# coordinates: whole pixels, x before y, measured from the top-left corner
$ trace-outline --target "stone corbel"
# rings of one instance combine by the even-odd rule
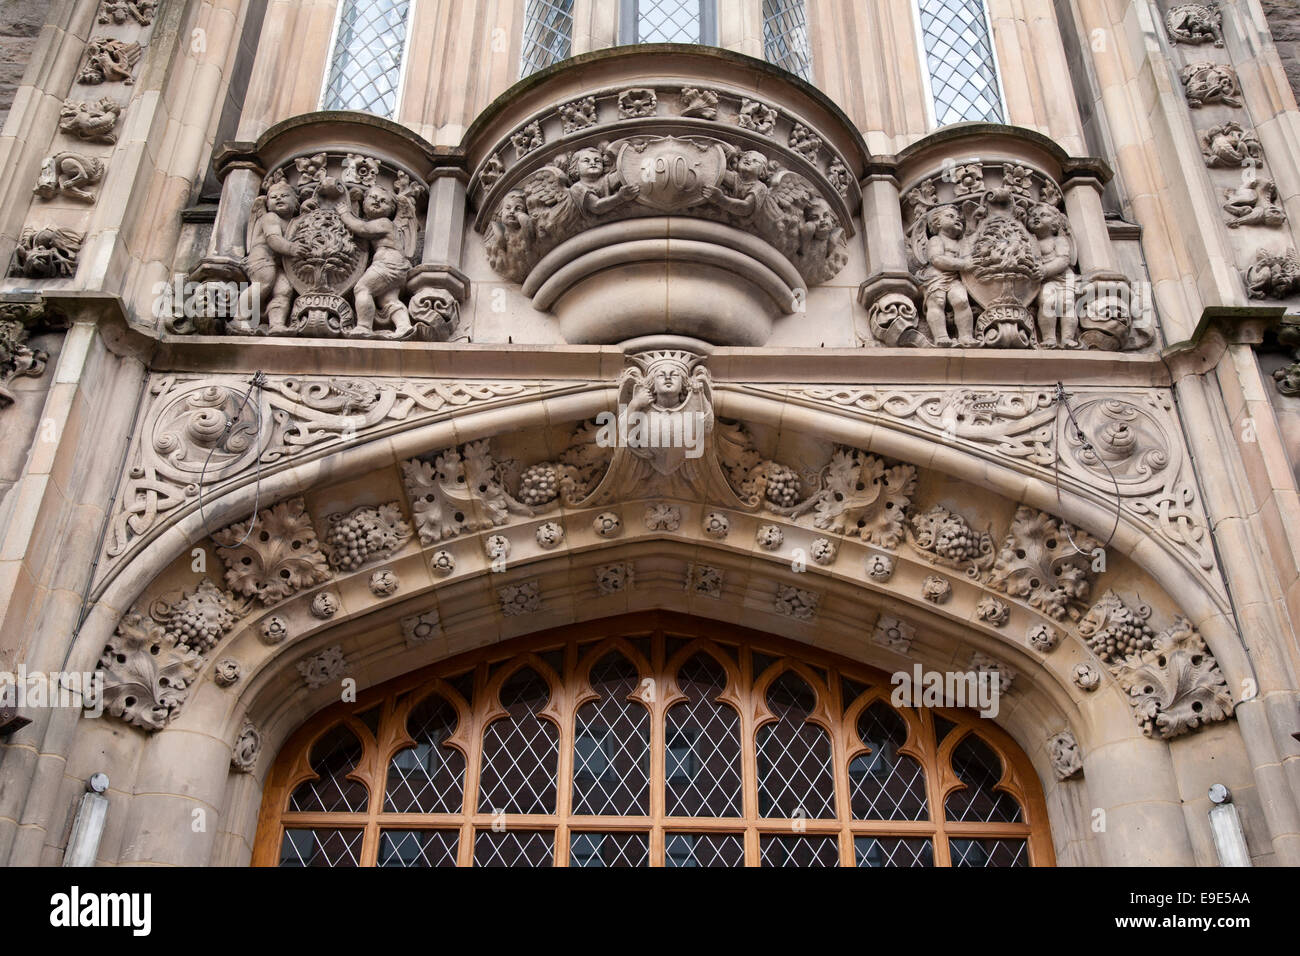
[[[869,168],[862,183],[864,235],[863,239],[869,275],[858,288],[858,301],[868,312],[868,329],[856,328],[859,344],[869,344],[873,339],[888,347],[920,345],[921,341],[917,331],[920,291],[908,268],[905,250],[906,239],[902,220],[900,187],[893,165],[875,164]]]
[[[406,285],[410,298],[409,307],[414,318],[430,324],[434,341],[470,341],[473,334],[468,322],[462,322],[460,306],[468,295],[470,280],[461,269],[468,175],[461,166],[441,166],[434,169],[430,179],[430,192],[426,216],[422,262],[410,269]]]

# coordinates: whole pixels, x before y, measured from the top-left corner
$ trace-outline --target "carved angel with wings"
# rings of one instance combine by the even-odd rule
[[[392,325],[391,337],[401,339],[413,334],[414,329],[407,309],[399,297],[418,244],[419,226],[416,202],[423,190],[404,173],[397,173],[392,190],[377,182],[367,188],[361,196],[361,218],[354,214],[348,204],[339,204],[338,214],[347,227],[356,237],[370,240],[372,252],[371,262],[353,288],[357,324],[345,333],[354,336],[371,336],[380,310],[384,322]]]
[[[250,331],[261,317],[251,315],[256,303],[267,302],[265,313],[271,331],[284,331],[293,291],[280,257],[306,254],[306,243],[287,239],[285,232],[299,210],[299,203],[294,188],[286,181],[283,170],[277,170],[268,177],[265,193],[254,200],[247,227],[244,267],[251,284],[241,293],[239,316],[236,327],[242,331]]]
[[[707,370],[702,367],[704,357],[681,351],[663,350],[628,356],[634,365],[624,370],[619,382],[619,409],[628,424],[627,450],[660,475],[673,475],[689,459],[698,459],[710,438],[714,424],[712,382]]]

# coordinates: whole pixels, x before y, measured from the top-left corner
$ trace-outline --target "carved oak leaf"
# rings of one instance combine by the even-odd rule
[[[1068,616],[1078,620],[1081,606],[1089,596],[1093,576],[1092,560],[1101,543],[1087,533],[1066,524],[1058,518],[1022,505],[1017,512],[987,582],[996,589],[1028,601],[1031,605],[1058,620]]]
[[[1233,712],[1233,702],[1224,677],[1201,637],[1186,619],[1178,618],[1168,629],[1156,637],[1153,649],[1141,655],[1127,658],[1114,667],[1114,673],[1128,693],[1135,717],[1146,735],[1167,739],[1183,735],[1208,723],[1226,719]]]
[[[327,560],[321,549],[302,498],[288,499],[258,514],[258,527],[240,543],[248,531],[247,522],[240,522],[213,534],[218,553],[226,565],[226,582],[236,592],[256,599],[268,606],[286,598],[298,590],[325,581],[331,575]]]
[[[183,645],[158,622],[138,614],[128,614],[122,618],[102,654],[99,663],[104,672],[103,706],[110,714],[146,731],[159,731],[174,717],[188,696],[188,687],[203,666],[203,658],[199,653]]]

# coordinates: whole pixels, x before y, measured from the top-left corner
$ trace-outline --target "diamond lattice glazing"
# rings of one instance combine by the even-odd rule
[[[966,121],[1003,122],[1003,115],[992,43],[988,28],[983,0],[920,0],[919,7],[921,31],[929,67],[935,116],[939,126]]]
[[[322,109],[355,110],[391,117],[395,110],[407,29],[409,0],[343,0],[330,65],[329,77],[322,100]]]
[[[528,0],[525,11],[525,24],[522,44],[520,77],[526,76],[570,56],[572,48],[573,0]]]
[[[763,17],[764,55],[768,61],[806,80],[812,81],[811,64],[805,7],[805,0],[763,0]]]

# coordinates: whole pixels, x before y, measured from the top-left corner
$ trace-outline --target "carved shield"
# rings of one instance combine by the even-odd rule
[[[616,161],[616,168],[624,183],[639,183],[641,187],[636,202],[664,212],[674,212],[703,202],[702,190],[706,185],[719,186],[726,169],[726,156],[721,143],[689,139],[668,138],[639,138],[626,142],[619,151]]]
[[[367,264],[367,256],[364,242],[359,244],[331,204],[322,203],[319,207],[298,215],[289,226],[287,236],[290,240],[305,243],[308,253],[301,257],[285,257],[284,266],[291,283],[299,294],[325,292],[340,294],[349,290],[361,276]]]
[[[971,296],[982,306],[987,306],[997,298],[1009,294],[1026,306],[1038,292],[1040,283],[1036,276],[1038,261],[1037,243],[1034,238],[1016,218],[995,215],[985,220],[972,237],[970,247],[971,268],[962,271],[961,277]]]

